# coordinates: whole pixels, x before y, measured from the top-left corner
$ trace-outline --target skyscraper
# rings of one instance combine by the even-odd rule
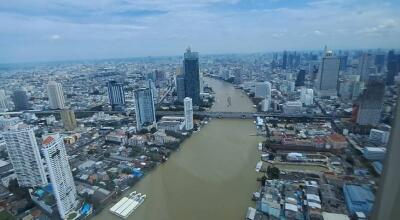
[[[305,84],[305,79],[306,71],[302,69],[298,72],[297,77],[295,82],[295,86],[304,86]]]
[[[287,62],[288,58],[287,55],[287,51],[285,51],[283,52],[282,61],[282,69],[285,69],[286,71],[287,67]]]
[[[340,60],[338,57],[334,56],[333,55],[332,51],[325,51],[325,55],[322,59],[322,62],[319,68],[319,71],[315,82],[314,87],[318,95],[322,97],[331,96],[337,96],[338,79],[339,75]]]
[[[241,72],[242,72],[241,68],[235,68],[234,71],[234,83],[236,84],[240,84],[242,81]]]
[[[153,96],[152,92],[153,93],[151,88],[141,88],[143,89],[138,89],[134,91],[135,105],[135,113],[136,117],[137,129],[139,131],[143,129],[145,127],[152,125],[156,122],[155,114],[155,110]]]
[[[187,96],[184,100],[184,106],[185,124],[185,128],[186,130],[190,130],[193,129],[193,112],[192,99],[188,97]]]
[[[387,57],[387,70],[386,81],[386,85],[390,85],[389,86],[394,84],[394,79],[399,70],[399,65],[397,62],[396,55],[395,55],[393,50],[390,50]]]
[[[185,98],[185,82],[184,75],[182,74],[180,74],[176,76],[176,84],[177,100],[178,102],[182,103],[184,98]]]
[[[17,176],[17,180],[19,185],[25,187],[30,187],[41,186],[47,184],[47,181],[44,169],[42,160],[40,156],[40,152],[35,138],[34,130],[25,124],[15,124],[6,127],[2,133],[4,137],[6,144],[7,149],[10,159],[14,169]]]
[[[62,219],[65,219],[69,212],[73,210],[77,204],[77,194],[67,155],[65,147],[62,139],[59,134],[53,134],[44,138],[43,143],[43,149],[42,149],[48,168],[50,179],[56,200],[59,213]]]
[[[185,96],[188,97],[192,98],[193,105],[198,106],[200,105],[200,87],[199,66],[199,56],[197,52],[192,52],[190,48],[189,46],[184,54],[183,68],[184,74],[184,75]]]
[[[122,111],[124,110],[125,102],[125,96],[123,88],[123,83],[118,82],[114,81],[109,81],[107,84],[109,100],[111,106],[113,111]]]
[[[267,82],[256,82],[255,87],[255,97],[258,98],[271,99],[271,83]]]
[[[26,89],[22,88],[19,88],[13,92],[13,100],[15,108],[16,111],[27,110],[31,109],[30,108],[30,105],[28,101],[29,99]]]
[[[77,126],[77,124],[74,112],[73,110],[66,109],[62,109],[60,113],[63,124],[65,129],[68,130],[74,130]]]
[[[364,82],[368,81],[369,79],[369,75],[371,71],[370,69],[373,65],[374,60],[372,55],[368,53],[364,53],[360,56],[359,60],[358,69],[358,73],[360,76],[360,80]]]
[[[385,60],[385,54],[382,54],[380,53],[375,55],[375,59],[374,62],[377,68],[377,72],[380,73],[382,72],[384,66]]]
[[[49,101],[49,105],[50,109],[61,109],[65,108],[65,104],[64,95],[63,89],[61,84],[54,81],[50,81],[47,86],[47,89]]]
[[[340,68],[338,68],[342,71],[346,71],[347,67],[347,64],[348,56],[344,55],[345,56],[341,56],[339,57],[340,61]]]
[[[383,102],[385,87],[384,83],[380,81],[369,81],[366,88],[356,101],[357,109],[357,120],[356,122],[360,125],[376,125],[380,122],[382,106],[383,106]]]
[[[6,95],[4,90],[0,90],[0,111],[5,111],[7,108],[7,100]]]

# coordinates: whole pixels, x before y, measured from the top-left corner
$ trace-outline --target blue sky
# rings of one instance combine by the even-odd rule
[[[0,63],[101,58],[174,55],[182,54],[188,45],[203,54],[222,53],[240,53],[289,50],[320,49],[326,44],[331,48],[400,48],[400,2],[395,0],[380,1],[376,0],[216,0],[17,0],[7,1],[0,2]]]

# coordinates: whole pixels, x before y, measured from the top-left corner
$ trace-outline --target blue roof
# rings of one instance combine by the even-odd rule
[[[372,164],[376,172],[380,175],[381,175],[383,168],[383,164],[381,162],[377,161],[373,162]]]
[[[367,187],[355,185],[344,185],[343,189],[347,207],[348,207],[349,211],[353,214],[356,212],[363,212],[368,215],[370,213],[375,197],[371,190]]]
[[[91,208],[91,205],[89,203],[85,203],[82,207],[80,211],[81,213],[86,215],[87,214],[88,214]]]
[[[46,185],[48,186],[43,187],[43,191],[44,190],[48,193],[52,193],[53,191],[52,185],[50,184]]]

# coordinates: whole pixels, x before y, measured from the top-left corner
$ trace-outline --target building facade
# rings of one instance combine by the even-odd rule
[[[196,106],[200,106],[200,84],[199,63],[199,56],[197,52],[192,52],[190,48],[188,48],[184,54],[183,66],[184,76],[185,95],[186,97],[190,97],[192,100],[192,104]]]
[[[152,91],[152,89],[148,88],[142,88],[144,89],[139,89],[134,91],[135,107],[135,113],[136,117],[137,129],[139,131],[148,126],[152,125],[156,122],[155,113],[155,109]]]
[[[15,172],[17,176],[17,180],[19,185],[25,187],[29,187],[42,186],[48,183],[47,181],[38,145],[37,144],[33,128],[32,128],[25,124],[17,124],[6,127],[2,134],[3,134],[6,143],[6,147],[12,164],[14,168]]]
[[[338,57],[334,56],[333,55],[332,51],[327,51],[326,50],[325,55],[322,59],[322,61],[316,80],[314,84],[315,89],[317,93],[320,97],[329,96],[337,96],[338,79],[339,75],[340,60]]]
[[[112,111],[123,111],[125,106],[125,96],[123,88],[123,83],[118,82],[114,81],[111,81],[107,83],[108,95],[110,104],[112,108]]]
[[[63,89],[61,84],[54,81],[50,81],[47,86],[47,90],[49,101],[49,105],[50,109],[64,109],[65,107],[65,102]]]
[[[193,124],[193,112],[192,99],[188,97],[187,96],[184,100],[184,106],[185,124],[185,129],[188,130],[192,130],[194,125]]]
[[[66,109],[62,109],[60,113],[63,124],[65,129],[68,130],[74,130],[77,126],[77,122],[75,116],[75,114],[73,110]]]
[[[66,151],[63,141],[59,134],[54,134],[48,136],[44,138],[43,143],[43,149],[42,149],[48,168],[50,179],[56,200],[59,213],[62,219],[65,219],[69,212],[70,212],[76,207],[77,203],[77,194]]]
[[[385,86],[383,82],[377,81],[370,81],[367,86],[367,87],[359,97],[356,101],[357,111],[356,117],[356,122],[360,125],[376,125],[380,122],[384,96]]]
[[[14,109],[17,111],[25,110],[29,110],[30,109],[29,98],[27,92],[24,88],[21,88],[13,92],[13,97],[12,97],[14,105]]]

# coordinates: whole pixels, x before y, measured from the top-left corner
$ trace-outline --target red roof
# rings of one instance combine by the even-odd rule
[[[332,141],[337,142],[346,142],[346,138],[343,136],[337,133],[330,135],[329,137]]]
[[[45,140],[44,139],[42,143],[45,145],[47,145],[54,141],[54,138],[52,136],[48,136]]]

